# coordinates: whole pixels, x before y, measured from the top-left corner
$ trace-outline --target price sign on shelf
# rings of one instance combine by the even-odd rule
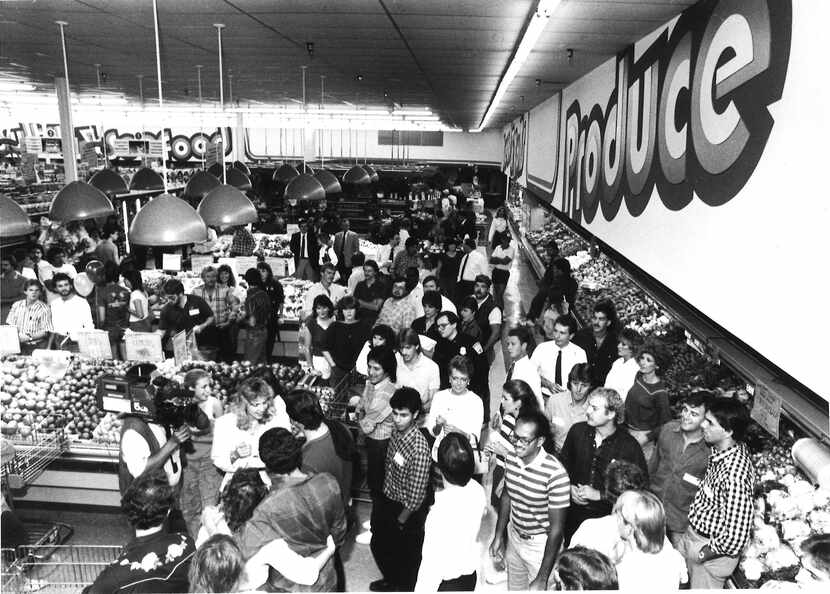
[[[258,258],[254,256],[247,257],[236,257],[236,269],[238,275],[243,275],[251,268],[256,268],[258,263]]]
[[[200,274],[205,267],[212,266],[214,262],[213,260],[213,256],[209,255],[197,255],[195,254],[191,256],[191,270],[193,273]]]
[[[758,382],[755,388],[754,395],[754,402],[750,417],[757,422],[766,430],[777,439],[779,436],[779,425],[781,414],[781,408],[782,402],[780,397],[768,388],[765,384]]]
[[[161,342],[161,336],[155,333],[135,332],[125,334],[126,359],[132,361],[164,362],[164,357]]]
[[[162,256],[162,269],[172,271],[181,271],[181,254],[176,254],[164,253]]]
[[[95,329],[94,331],[85,331],[78,333],[78,344],[80,353],[85,356],[95,359],[112,359],[112,354],[108,332]]]
[[[0,355],[16,354],[20,354],[20,347],[18,331],[16,326],[6,325],[0,325]]]
[[[191,360],[191,354],[188,343],[187,331],[181,331],[172,336],[172,341],[175,364],[178,366],[186,362]]]
[[[286,261],[284,258],[272,257],[267,257],[263,260],[270,266],[275,277],[282,277],[287,276],[287,271]]]

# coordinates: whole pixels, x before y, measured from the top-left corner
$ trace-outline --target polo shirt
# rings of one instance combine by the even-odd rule
[[[198,296],[187,294],[184,307],[179,307],[174,303],[168,303],[161,311],[159,323],[159,329],[165,331],[165,337],[169,337],[181,331],[185,331],[189,332],[196,326],[202,324],[209,318],[213,316],[213,312],[205,301]]]
[[[539,452],[531,462],[525,465],[517,455],[509,454],[506,459],[505,476],[505,487],[510,498],[510,520],[513,526],[520,534],[537,535],[548,533],[550,526],[549,509],[567,509],[570,504],[570,481],[567,473],[561,463],[552,455],[540,448]]]
[[[423,354],[419,355],[411,368],[404,362],[401,356],[397,354],[397,368],[396,375],[398,387],[410,387],[416,389],[421,397],[424,410],[420,418],[424,418],[431,406],[432,399],[426,400],[426,394],[431,391],[433,395],[440,389],[440,376],[438,365]]]
[[[545,378],[551,382],[555,382],[555,371],[557,355],[560,349],[553,340],[541,343],[537,346],[531,356],[531,361],[536,364],[541,377]],[[567,385],[568,376],[573,366],[580,363],[587,363],[587,357],[585,351],[580,347],[572,343],[570,343],[562,348],[561,377],[563,387]],[[544,387],[542,391],[547,394],[552,393]]]
[[[545,414],[550,421],[554,439],[557,449],[561,450],[563,446],[567,435],[571,427],[576,423],[586,421],[587,400],[587,396],[579,403],[574,403],[570,390],[552,395],[548,399],[544,408]]]

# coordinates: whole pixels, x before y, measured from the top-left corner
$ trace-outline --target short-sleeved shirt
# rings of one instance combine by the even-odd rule
[[[431,391],[433,395],[440,389],[440,374],[438,366],[436,363],[421,353],[417,359],[414,366],[410,369],[399,354],[398,357],[397,373],[397,385],[400,387],[410,387],[416,389],[421,397],[422,403],[424,407],[424,411],[419,418],[424,418],[431,405],[431,400],[424,401],[426,394]]]
[[[200,297],[193,295],[186,295],[186,301],[184,307],[180,307],[174,303],[169,303],[162,309],[159,324],[159,330],[166,330],[166,336],[168,337],[181,331],[190,331],[196,326],[202,324],[209,318],[213,316],[213,312],[206,302]]]
[[[526,466],[519,457],[512,453],[506,457],[505,484],[510,500],[510,520],[514,527],[520,534],[531,535],[546,534],[550,529],[549,511],[553,509],[567,509],[570,504],[570,480],[564,467],[554,456],[540,448],[539,454]]]
[[[385,299],[387,290],[385,284],[377,278],[369,287],[365,279],[357,283],[354,290],[354,297],[359,300],[371,302],[380,299]],[[368,312],[370,311],[360,307],[361,312]],[[377,312],[371,312],[373,315],[377,315]]]
[[[129,325],[129,314],[130,290],[116,283],[112,282],[96,289],[95,299],[97,307],[104,307],[105,311],[105,315],[103,320],[99,320],[99,328],[109,331],[113,331],[121,329],[126,329]]]
[[[15,326],[21,331],[30,336],[42,332],[47,332],[52,331],[52,326],[51,313],[49,308],[46,304],[38,300],[28,305],[26,299],[21,299],[13,304],[6,321],[7,324]]]
[[[211,292],[204,285],[194,288],[192,294],[204,300],[208,305],[213,313],[217,325],[227,322],[229,316],[231,311],[231,305],[234,300],[233,295],[233,288],[217,284]]]

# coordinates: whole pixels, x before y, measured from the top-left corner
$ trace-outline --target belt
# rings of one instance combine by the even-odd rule
[[[524,533],[515,528],[514,525],[513,530],[518,537],[523,540],[530,540],[536,537],[543,536],[547,533],[530,534]]]
[[[690,529],[696,534],[701,537],[707,539],[711,537],[711,535],[702,531],[697,529],[690,525]]]

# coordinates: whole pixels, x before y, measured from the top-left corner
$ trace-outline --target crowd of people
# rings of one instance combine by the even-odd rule
[[[119,558],[100,575],[88,592],[151,591],[345,591],[348,581],[341,550],[352,527],[362,528],[355,542],[368,546],[382,577],[369,585],[371,591],[472,591],[482,566],[481,528],[489,509],[495,510],[495,530],[486,547],[495,570],[489,581],[505,579],[508,590],[583,589],[634,589],[721,588],[736,567],[753,528],[755,471],[744,440],[750,417],[743,403],[698,389],[672,404],[663,377],[671,361],[662,345],[620,325],[613,302],[597,301],[583,329],[573,313],[577,289],[567,261],[551,250],[549,267],[527,314],[532,323],[504,329],[503,297],[515,251],[508,231],[494,223],[489,251],[480,250],[474,238],[449,239],[435,269],[410,225],[401,225],[380,261],[365,259],[347,220],[331,235],[305,219],[291,238],[297,275],[314,281],[303,309],[302,356],[311,370],[336,387],[353,372],[366,379],[348,425],[326,417],[315,394],[302,389],[284,394],[267,366],[246,379],[225,407],[212,395],[209,374],[195,368],[180,381],[157,380],[155,420],[126,416],[120,445],[119,474],[123,510],[136,533]],[[216,346],[219,358],[234,358],[238,327],[246,329],[245,359],[267,361],[282,298],[268,269],[261,267],[244,273],[248,288],[244,305],[235,295],[231,270],[205,268],[202,286],[187,295],[178,280],[168,280],[158,330],[165,340],[182,329],[192,332],[200,347]],[[22,281],[25,298],[13,302],[8,317],[29,349],[57,339],[59,348],[72,348],[73,334],[88,324],[111,331],[114,355],[129,316],[148,310],[140,298],[140,277],[122,263],[106,263],[92,301],[78,297],[57,253],[48,253],[52,277]],[[830,575],[829,541],[818,538],[804,542],[816,576]],[[490,411],[493,365],[502,340],[507,357],[498,410]],[[362,482],[364,470],[372,507],[369,519],[358,527],[352,495]],[[17,260],[4,254],[2,267],[21,273]],[[193,401],[198,408],[182,421],[182,403]],[[55,296],[41,302],[42,281]]]

